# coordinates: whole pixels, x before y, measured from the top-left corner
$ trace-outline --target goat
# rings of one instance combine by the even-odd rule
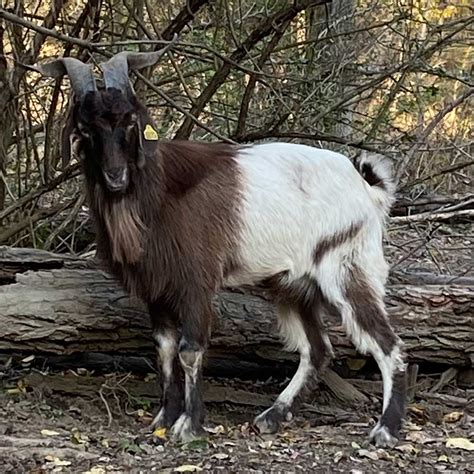
[[[159,140],[152,119],[133,91],[128,71],[154,65],[164,51],[153,53],[120,52],[102,65],[103,85],[98,89],[91,66],[73,58],[60,58],[37,68],[44,76],[55,77],[68,74],[75,98],[63,132],[63,151],[66,164],[74,153],[82,160],[90,208],[96,225],[97,252],[129,292],[142,298],[148,304],[157,352],[162,365],[163,403],[151,426],[168,428],[175,440],[188,441],[202,434],[204,415],[201,387],[202,362],[208,342],[215,294],[222,286],[263,285],[276,301],[279,328],[288,349],[301,354],[296,374],[271,407],[256,417],[253,424],[262,432],[276,432],[282,421],[289,420],[306,385],[322,368],[333,351],[321,318],[326,311],[338,314],[358,350],[373,355],[383,375],[383,414],[369,435],[378,446],[394,445],[405,412],[406,370],[401,342],[388,321],[383,297],[388,270],[382,243],[385,223],[395,192],[390,166],[381,158],[366,154],[356,166],[346,157],[335,152],[298,144],[274,143],[247,145]]]

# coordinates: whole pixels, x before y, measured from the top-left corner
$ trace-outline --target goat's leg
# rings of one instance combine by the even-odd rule
[[[178,349],[180,362],[185,375],[185,409],[172,428],[173,439],[186,442],[205,434],[202,426],[204,419],[204,406],[202,396],[202,363],[208,340],[211,311],[210,304],[200,311],[197,311],[198,304],[191,308],[191,313],[181,316],[182,326],[182,335]]]
[[[355,269],[351,274],[343,291],[338,295],[338,291],[333,289],[328,296],[340,312],[345,328],[358,350],[363,353],[370,353],[376,361],[382,374],[383,384],[383,411],[380,419],[370,435],[373,442],[378,446],[394,446],[398,440],[398,435],[405,412],[406,394],[406,365],[403,359],[402,342],[395,334],[388,320],[383,300],[383,296],[380,284],[371,284],[367,275],[361,269]]]
[[[153,328],[153,338],[156,346],[158,363],[161,361],[163,388],[162,401],[162,405],[158,413],[152,422],[152,429],[163,428],[170,428],[182,413],[184,409],[184,395],[182,369],[178,359],[178,346],[179,338],[177,325],[178,321],[178,316],[171,311],[167,306],[157,303],[149,304],[149,310]]]
[[[321,307],[317,300],[310,303],[303,303],[294,307],[280,305],[277,311],[280,331],[286,344],[287,349],[294,351],[298,350],[300,354],[300,362],[296,372],[289,384],[278,397],[273,405],[255,418],[254,425],[263,433],[273,433],[279,430],[281,422],[292,418],[294,410],[308,384],[321,369],[328,355],[332,353],[331,345],[322,325],[320,313]]]

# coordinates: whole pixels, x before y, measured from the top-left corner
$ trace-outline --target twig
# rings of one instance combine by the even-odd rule
[[[382,150],[372,145],[364,143],[363,141],[357,141],[341,137],[334,135],[326,134],[319,132],[309,133],[305,133],[289,131],[289,132],[270,129],[266,128],[255,132],[251,132],[241,136],[240,139],[243,142],[250,142],[272,138],[294,139],[301,140],[307,140],[329,142],[341,144],[359,149],[380,153],[388,154],[388,150]]]
[[[8,207],[0,212],[0,221],[1,221],[14,212],[46,193],[54,189],[64,182],[80,174],[80,163],[76,163],[67,168],[59,175],[46,184],[39,187],[31,191],[20,198]]]
[[[34,214],[13,225],[13,226],[4,230],[0,235],[0,243],[5,243],[9,239],[19,232],[30,226],[33,223],[46,218],[54,215],[63,211],[71,206],[76,199],[66,201],[65,203],[50,208],[44,209],[38,211]]]
[[[391,220],[392,223],[403,223],[426,222],[447,221],[455,219],[458,220],[474,220],[474,209],[465,209],[456,211],[448,212],[431,213],[431,212],[422,213],[409,216],[402,216],[392,217]]]
[[[331,0],[307,0],[294,2],[292,6],[283,9],[264,19],[229,57],[233,62],[239,62],[243,60],[251,49],[259,42],[278,29],[279,26],[297,16],[298,13],[307,8],[327,3]],[[190,115],[198,118],[211,98],[227,78],[232,69],[229,63],[224,63],[216,72],[196,101],[195,105],[191,108]],[[176,134],[175,138],[187,139],[190,135],[193,127],[193,121],[188,115],[185,119]]]
[[[80,193],[76,201],[69,214],[61,223],[55,230],[50,233],[43,245],[43,249],[49,250],[52,244],[55,239],[69,224],[73,219],[75,219],[85,200],[85,196],[84,193]]]
[[[88,41],[66,35],[51,29],[36,24],[9,12],[2,8],[0,8],[0,18],[3,18],[9,22],[19,25],[42,34],[46,36],[53,37],[60,40],[76,45],[88,50],[92,50],[99,53],[103,54],[99,49],[95,47]]]
[[[448,114],[461,104],[472,95],[474,94],[474,87],[472,87],[467,89],[457,98],[444,107],[443,109],[439,111],[427,127],[423,131],[418,138],[417,142],[404,156],[399,163],[396,176],[399,179],[404,172],[408,164],[419,147],[422,142],[424,142],[436,127],[445,117]]]
[[[457,368],[451,367],[441,374],[441,376],[439,380],[428,392],[432,394],[438,392],[453,380],[458,375],[459,371]]]
[[[106,385],[107,384],[103,384],[100,389],[99,391],[99,395],[101,399],[105,406],[108,416],[108,422],[107,427],[110,427],[113,421],[113,417],[108,403],[104,396],[103,391],[104,385]]]
[[[454,396],[445,394],[430,393],[430,392],[425,391],[419,393],[419,397],[433,400],[440,401],[450,406],[463,407],[467,405],[468,399],[461,397]]]
[[[220,134],[209,127],[203,123],[172,99],[164,92],[157,87],[148,79],[142,74],[138,72],[136,72],[137,77],[141,79],[149,87],[167,102],[174,108],[180,112],[196,124],[196,125],[210,133],[210,134],[223,141],[230,143],[234,143],[232,140]]]
[[[414,186],[423,182],[431,180],[437,177],[457,171],[468,167],[474,165],[474,160],[468,160],[470,161],[460,163],[449,167],[442,170],[438,172],[432,174],[424,178],[419,178],[408,183],[401,188],[401,191],[408,189]]]

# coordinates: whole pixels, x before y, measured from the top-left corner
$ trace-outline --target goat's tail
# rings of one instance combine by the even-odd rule
[[[381,155],[371,154],[364,152],[356,163],[356,167],[363,178],[370,186],[371,195],[381,208],[388,214],[395,199],[396,184],[394,178],[391,164],[388,159]]]

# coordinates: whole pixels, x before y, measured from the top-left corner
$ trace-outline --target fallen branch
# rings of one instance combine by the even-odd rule
[[[77,360],[82,354],[102,353],[113,358],[118,355],[154,360],[154,353],[148,315],[139,301],[129,298],[113,279],[102,271],[90,267],[94,262],[25,249],[5,249],[0,249],[0,265],[6,275],[5,282],[17,282],[0,286],[0,351],[11,353],[64,356],[72,353]],[[472,310],[474,303],[474,290],[471,286],[419,285],[388,285],[387,292],[387,303],[390,316],[404,342],[411,362],[449,365],[455,367],[469,367],[474,353],[472,338]],[[292,372],[297,355],[283,351],[277,332],[274,308],[262,296],[235,291],[225,291],[220,294],[215,303],[220,316],[213,329],[209,355],[209,366],[214,369],[222,368],[229,376],[247,367],[275,368]],[[360,358],[337,320],[329,319],[330,335],[338,361]],[[36,271],[25,271],[32,267]]]
[[[402,216],[392,217],[390,221],[395,224],[405,223],[424,222],[440,222],[456,220],[457,221],[470,221],[474,220],[474,209],[463,209],[465,210],[460,210],[448,212],[429,212],[423,213],[407,216]]]

